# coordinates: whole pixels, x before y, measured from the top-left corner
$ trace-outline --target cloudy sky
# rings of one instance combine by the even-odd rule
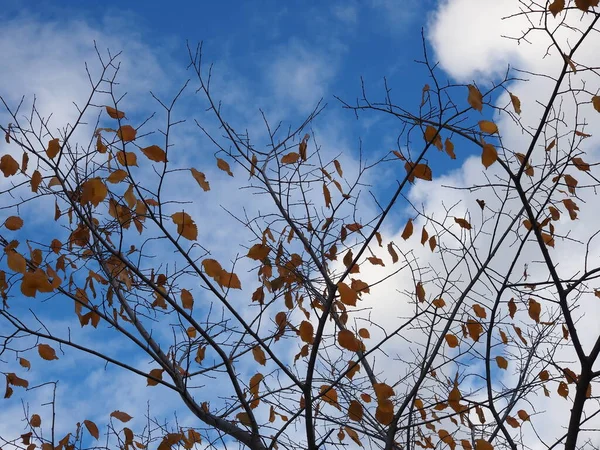
[[[422,29],[430,59],[439,61],[440,77],[453,82],[476,83],[484,89],[503,76],[508,65],[531,71],[550,73],[562,64],[555,58],[541,59],[547,43],[535,40],[521,45],[501,35],[516,36],[528,26],[519,18],[502,21],[519,3],[490,0],[401,1],[382,0],[314,2],[310,1],[210,2],[145,2],[143,6],[124,2],[28,1],[6,0],[0,12],[0,46],[3,52],[0,93],[12,108],[24,96],[29,105],[34,95],[42,115],[52,114],[56,128],[74,120],[77,112],[72,102],[84,102],[89,92],[86,64],[92,74],[99,69],[94,42],[103,56],[120,51],[119,93],[124,94],[128,118],[142,120],[154,111],[159,111],[154,127],[160,127],[160,109],[148,91],[165,100],[174,96],[191,75],[186,69],[189,61],[185,42],[193,46],[202,40],[205,60],[214,64],[214,96],[223,102],[223,111],[235,128],[246,129],[259,139],[266,136],[259,107],[271,123],[299,124],[321,99],[329,105],[312,127],[326,155],[337,156],[350,173],[357,168],[359,141],[366,159],[374,161],[396,146],[397,122],[378,114],[363,114],[358,121],[352,113],[343,110],[335,95],[352,104],[361,94],[361,76],[368,95],[382,101],[384,76],[396,103],[413,107],[419,104],[422,86],[429,81],[425,67],[414,62],[423,58]],[[105,424],[107,412],[118,408],[142,419],[149,396],[145,381],[123,372],[112,372],[108,383],[102,366],[95,367],[75,383],[63,378],[60,407],[65,415],[64,431],[85,416]],[[197,217],[212,217],[201,222],[200,237],[214,241],[215,252],[224,251],[236,229],[219,205],[241,211],[248,199],[231,194],[245,184],[243,179],[232,180],[214,167],[209,143],[189,121],[173,136],[179,164],[183,167],[202,167],[212,184],[211,199],[193,207]],[[430,211],[441,211],[450,194],[441,185],[461,185],[485,180],[476,150],[466,145],[456,149],[457,159],[441,158],[430,161],[436,180],[431,184],[417,183],[406,196]],[[521,97],[526,121],[534,125],[541,107],[535,103],[549,94],[544,79],[527,83],[514,82],[510,89]],[[177,398],[157,388],[151,400],[153,416],[169,418],[182,408]],[[0,422],[20,432],[26,428],[18,395],[0,415]],[[201,117],[204,105],[193,96],[193,87],[179,105],[178,118]],[[398,208],[383,230],[397,242],[410,209]],[[382,195],[395,184],[394,169],[389,167],[367,179]],[[391,301],[380,301],[373,315],[379,323],[386,324],[391,312],[402,315]],[[66,355],[61,371],[95,362]],[[453,193],[453,201],[463,200],[456,215],[468,211],[470,196]],[[507,146],[518,147],[523,137],[516,132],[507,138]],[[117,340],[108,338],[103,344],[116,352],[123,351]],[[197,190],[190,179],[190,185],[175,185],[172,192]],[[31,404],[47,400],[48,392],[38,391]],[[60,329],[62,318],[49,311],[51,322]],[[399,289],[404,279],[399,279],[381,289]],[[594,66],[593,45],[583,49]],[[594,218],[582,213],[581,230]],[[81,140],[89,139],[90,128],[82,127]],[[546,403],[539,408],[553,408],[561,403]],[[93,339],[93,335],[83,333],[79,339]],[[431,256],[425,252],[421,256],[426,263]],[[599,141],[590,140],[590,152]],[[89,404],[89,391],[97,403]],[[182,425],[190,419],[180,415]],[[9,121],[0,113],[3,125]],[[32,215],[30,221],[42,220]]]

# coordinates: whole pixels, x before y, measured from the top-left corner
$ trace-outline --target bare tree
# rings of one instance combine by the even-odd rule
[[[34,413],[25,407],[27,433],[0,437],[7,448],[67,449],[153,447],[278,449],[363,447],[389,449],[455,447],[480,450],[529,447],[597,448],[600,331],[581,326],[598,290],[598,224],[580,219],[593,204],[598,183],[586,118],[600,109],[598,67],[587,66],[580,48],[599,31],[597,1],[523,3],[521,14],[532,26],[516,39],[525,43],[533,33],[547,37],[547,57],[563,60],[557,73],[525,73],[514,69],[489,89],[443,82],[425,48],[422,64],[428,75],[420,103],[413,108],[396,105],[386,80],[383,100],[371,100],[364,86],[357,102],[339,101],[358,116],[366,113],[392,116],[400,126],[396,149],[370,161],[360,151],[356,168],[341,167],[341,157],[321,148],[310,126],[322,110],[321,104],[299,125],[287,129],[264,118],[266,138],[256,139],[229,122],[211,90],[211,68],[203,66],[201,47],[189,49],[191,78],[169,102],[153,95],[166,122],[151,134],[148,120],[129,120],[126,97],[117,94],[118,55],[97,53],[104,69],[96,78],[90,73],[90,92],[75,123],[58,129],[33,106],[24,117],[23,103],[13,106],[1,99],[12,120],[2,128],[7,138],[0,164],[3,173],[2,210],[8,212],[0,238],[4,249],[0,279],[3,361],[14,370],[6,372],[6,399],[18,388],[50,392],[49,407]],[[58,435],[54,405],[61,386],[54,381],[30,387],[26,370],[39,368],[29,354],[38,353],[45,367],[60,365],[64,355],[90,355],[113,367],[134,373],[178,396],[195,421],[193,426],[159,422],[148,410],[144,427],[130,430],[128,412],[114,410],[105,430],[84,417],[67,436]],[[231,200],[246,193],[261,206],[235,209],[223,203],[243,238],[225,250],[214,247],[216,237],[202,233],[212,192],[206,173],[184,166],[173,136],[184,122],[176,118],[176,105],[193,85],[207,104],[207,112],[192,121],[213,146],[216,166],[236,180],[244,174],[250,177],[241,193],[232,188]],[[459,147],[481,152],[481,177],[458,186],[441,187],[432,173],[437,160],[461,158]],[[548,91],[539,101],[535,124],[521,120],[521,101],[509,88],[523,78],[544,78]],[[447,190],[447,200],[441,206],[415,201],[408,191],[415,182]],[[406,210],[409,217],[396,243],[383,237],[384,230],[395,233],[394,214]],[[564,397],[564,411],[541,410],[539,399]],[[544,423],[553,415],[561,416],[564,430],[548,430]],[[381,173],[396,175],[392,189],[380,189]],[[95,130],[86,145],[75,140],[81,129]],[[182,191],[182,178],[198,182],[191,196]],[[43,216],[44,228],[28,225],[32,212]],[[94,333],[71,333],[70,325],[97,329]],[[120,348],[105,348],[108,339],[118,339]]]

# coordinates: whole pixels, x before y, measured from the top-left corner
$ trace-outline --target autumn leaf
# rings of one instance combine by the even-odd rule
[[[9,177],[14,175],[18,172],[19,164],[14,159],[11,155],[5,154],[0,159],[0,170],[4,175],[4,177]]]
[[[54,349],[50,346],[46,344],[39,344],[38,347],[38,352],[42,359],[50,361],[59,359],[56,355],[56,353]]]
[[[300,158],[300,154],[296,152],[290,152],[282,157],[281,159],[281,163],[284,164],[293,164],[297,162]]]
[[[125,423],[131,420],[132,418],[133,417],[128,414],[117,410],[111,413],[110,416],[113,417],[122,422]]]
[[[261,347],[257,345],[252,348],[252,352],[254,360],[258,363],[264,366],[266,363],[266,357],[264,352]]]
[[[408,219],[408,220],[402,233],[401,237],[405,240],[407,240],[412,235],[413,231],[413,226],[412,219]]]
[[[117,137],[123,141],[124,142],[129,142],[135,140],[137,132],[132,126],[128,125],[122,125],[117,131]]]
[[[416,286],[416,295],[419,302],[424,302],[425,300],[425,291],[422,282],[418,282]]]
[[[597,112],[600,112],[600,96],[596,96],[598,95],[592,97],[592,104],[594,108]]]
[[[314,330],[313,325],[309,322],[305,320],[301,322],[299,329],[299,334],[302,341],[307,343],[308,344],[312,344],[314,339]]]
[[[341,302],[347,305],[352,306],[356,306],[357,298],[358,297],[357,292],[353,290],[350,286],[343,282],[338,282],[337,285],[338,293],[340,294],[340,298]]]
[[[156,145],[154,145],[147,147],[141,149],[141,150],[147,158],[153,161],[158,162],[167,162],[166,154],[163,149]]]
[[[399,259],[398,255],[395,250],[393,244],[394,246],[393,242],[389,242],[387,246],[388,253],[389,253],[392,258],[392,263],[395,264]]]
[[[493,163],[497,161],[498,155],[496,150],[493,145],[487,143],[483,145],[482,156],[482,163],[486,168],[490,167]]]
[[[162,375],[164,371],[164,369],[157,368],[153,369],[149,372],[149,376],[147,379],[147,386],[155,386],[159,384],[158,380],[162,380]]]
[[[328,385],[322,385],[320,388],[320,394],[325,402],[329,404],[338,408],[339,409],[338,399],[338,395],[336,390],[332,387]]]
[[[114,119],[122,119],[125,117],[125,113],[109,106],[106,106],[106,111],[109,116]]]
[[[478,122],[481,132],[488,134],[493,134],[498,133],[498,129],[497,125],[493,122],[491,121],[483,120]]]
[[[217,158],[217,167],[221,170],[225,172],[230,176],[233,177],[233,173],[231,171],[229,164],[224,160],[220,158]]]
[[[499,368],[502,369],[506,370],[508,366],[508,362],[504,357],[500,356],[496,356],[496,362]]]
[[[359,422],[362,421],[364,413],[361,403],[356,400],[351,400],[350,404],[349,405],[347,415],[350,420]]]
[[[193,168],[190,169],[190,170],[194,178],[198,183],[200,186],[204,191],[208,191],[210,190],[210,186],[208,181],[206,181],[206,178],[204,173],[200,172]]]
[[[99,433],[98,428],[95,423],[89,420],[84,420],[84,424],[90,435],[96,439],[99,439]]]
[[[482,101],[483,97],[479,90],[474,85],[468,84],[468,96],[467,100],[470,106],[474,109],[481,112],[483,105]]]
[[[338,333],[338,344],[343,348],[354,352],[359,351],[361,347],[360,342],[350,330],[340,330]]]
[[[533,299],[529,299],[528,310],[529,315],[537,324],[540,321],[541,305],[540,303]]]
[[[137,158],[136,154],[132,152],[118,151],[116,154],[116,158],[119,163],[120,164],[124,166],[137,166]]]
[[[56,157],[60,151],[60,146],[58,137],[49,141],[46,153],[49,158],[52,159]]]
[[[472,227],[471,225],[466,219],[454,217],[454,221],[462,228],[469,230],[473,228]]]
[[[198,233],[197,227],[189,214],[183,212],[179,212],[172,215],[171,217],[173,221],[177,226],[177,230],[178,234],[189,240],[196,240]]]
[[[22,227],[24,223],[22,219],[20,217],[16,216],[10,216],[5,220],[4,225],[8,230],[13,231],[19,230]]]
[[[36,428],[40,427],[41,425],[41,418],[38,414],[34,414],[30,417],[29,422],[30,426]]]
[[[454,335],[449,333],[444,336],[444,337],[448,346],[452,348],[454,348],[458,346],[459,345],[459,341],[457,337]]]
[[[521,103],[519,98],[515,95],[509,92],[509,94],[513,108],[516,114],[520,115],[521,113]]]
[[[480,339],[479,338],[483,332],[483,328],[481,324],[477,321],[472,319],[469,319],[466,324],[467,329],[470,337],[476,342]]]

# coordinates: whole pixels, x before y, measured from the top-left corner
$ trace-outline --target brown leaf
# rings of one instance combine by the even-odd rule
[[[29,420],[29,423],[31,427],[37,428],[41,426],[41,417],[37,414],[33,414]]]
[[[483,104],[482,101],[483,98],[481,92],[473,85],[470,84],[467,86],[469,91],[467,100],[470,106],[474,109],[481,112]]]
[[[58,137],[49,141],[46,153],[49,158],[52,159],[57,156],[60,151],[60,146]]]
[[[504,357],[500,356],[496,356],[496,362],[499,368],[502,369],[506,370],[508,366],[508,362]]]
[[[343,177],[343,171],[341,165],[337,159],[333,161],[336,171],[340,177]]]
[[[323,183],[323,194],[326,208],[331,208],[332,203],[331,202],[331,195],[326,183]]]
[[[429,240],[429,245],[432,252],[434,251],[437,245],[436,238],[435,236],[431,236]]]
[[[521,103],[519,98],[515,95],[509,92],[509,94],[513,108],[516,114],[520,115],[521,113]]]
[[[393,246],[393,242],[389,242],[387,246],[387,249],[389,253],[392,258],[392,262],[394,265],[397,261],[398,263],[399,258]]]
[[[558,394],[562,397],[566,399],[568,396],[569,392],[569,388],[567,384],[565,382],[561,381],[557,390]]]
[[[197,239],[198,231],[196,225],[189,214],[182,212],[177,212],[171,216],[172,220],[177,226],[177,230],[178,234],[189,240],[193,241]]]
[[[263,261],[267,257],[271,250],[269,245],[259,243],[253,245],[248,252],[247,257],[256,261]]]
[[[352,306],[356,306],[357,298],[357,292],[345,283],[344,282],[337,283],[337,288],[340,295],[340,301],[346,305]]]
[[[210,186],[208,181],[206,181],[205,174],[196,170],[195,168],[190,168],[192,175],[197,182],[204,191],[208,191],[210,190]]]
[[[407,240],[412,235],[413,231],[413,226],[412,219],[408,219],[408,220],[402,233],[401,237],[405,240]]]
[[[147,158],[153,161],[158,162],[168,162],[167,160],[165,151],[157,145],[152,145],[152,146],[141,148],[141,150]]]
[[[462,228],[469,230],[473,228],[472,227],[471,225],[466,219],[454,217],[454,221]]]
[[[118,170],[113,171],[107,178],[106,180],[111,183],[116,184],[122,182],[128,175],[127,171],[120,169],[116,169]]]
[[[332,387],[328,385],[322,385],[320,388],[320,395],[322,395],[322,399],[327,403],[338,408],[339,409],[338,399],[338,395],[336,390]]]
[[[349,405],[348,410],[348,417],[350,420],[359,422],[362,421],[364,413],[362,405],[356,400],[352,400]]]
[[[457,337],[454,335],[449,333],[445,335],[445,339],[448,346],[452,348],[454,348],[458,346],[459,345],[459,341]]]
[[[529,299],[528,307],[528,311],[530,318],[532,318],[537,324],[540,321],[541,305],[540,303],[533,299]]]
[[[131,420],[132,418],[133,417],[128,414],[117,410],[111,413],[110,416],[113,417],[122,422],[125,423]]]
[[[338,343],[341,347],[350,351],[356,352],[356,351],[360,350],[361,346],[360,342],[351,331],[347,330],[340,330],[338,334]]]
[[[89,179],[81,184],[81,194],[80,201],[81,205],[86,205],[90,203],[96,207],[105,199],[108,194],[108,190],[106,186],[102,181],[103,180],[99,177]]]
[[[314,330],[313,325],[309,322],[305,320],[306,321],[302,321],[299,327],[299,334],[302,341],[307,343],[308,344],[312,344],[314,340]]]
[[[5,154],[0,159],[0,171],[2,171],[5,177],[9,177],[15,175],[19,168],[19,164],[14,159],[11,155]]]
[[[293,164],[297,162],[300,158],[300,154],[296,152],[290,152],[282,157],[281,160],[281,164]]]
[[[452,158],[450,159],[456,159],[456,156],[454,152],[454,144],[447,138],[444,143],[445,152]]]
[[[424,302],[425,300],[425,291],[422,282],[418,282],[416,286],[416,295],[419,302]]]
[[[38,352],[41,357],[45,360],[55,360],[59,359],[56,355],[56,353],[54,349],[50,346],[46,344],[39,344],[38,347]]]
[[[37,193],[39,186],[40,185],[42,180],[42,177],[41,173],[37,170],[35,170],[31,178],[31,188],[32,192]]]
[[[487,314],[485,308],[478,304],[474,304],[472,307],[477,317],[485,319],[487,316]]]
[[[124,166],[137,166],[137,156],[136,154],[132,152],[118,151],[116,154],[116,158],[119,164],[123,165]]]
[[[257,345],[252,348],[252,352],[254,360],[260,364],[264,366],[266,364],[266,360],[267,360],[264,352],[261,347]]]
[[[470,337],[476,342],[480,339],[479,338],[483,332],[483,328],[481,324],[477,321],[470,318],[467,322],[466,326]]]
[[[5,220],[4,225],[8,230],[14,231],[18,230],[22,227],[24,223],[23,221],[20,217],[16,216],[10,216]]]
[[[147,378],[147,386],[155,386],[159,384],[159,383],[160,382],[156,380],[162,380],[162,375],[164,371],[164,369],[157,368],[150,370],[149,375],[150,377]]]
[[[217,167],[221,170],[225,172],[230,176],[233,177],[233,173],[232,173],[229,165],[228,162],[220,158],[217,158]]]
[[[590,165],[582,160],[582,158],[578,157],[574,157],[571,161],[575,167],[581,171],[590,171]]]
[[[494,450],[494,448],[491,443],[484,439],[477,439],[475,443],[475,450]]]
[[[125,117],[125,113],[109,106],[106,106],[106,111],[109,116],[114,119],[122,119]]]

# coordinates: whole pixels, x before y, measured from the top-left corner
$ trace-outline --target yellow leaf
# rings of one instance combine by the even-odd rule
[[[178,234],[189,240],[196,240],[198,233],[197,227],[189,214],[183,212],[179,212],[172,215],[171,217],[173,221],[177,226],[177,230]]]
[[[106,106],[106,111],[109,116],[114,119],[122,119],[125,117],[125,113],[109,106]]]
[[[482,156],[482,164],[487,168],[497,161],[498,155],[496,150],[493,145],[487,143],[483,145]]]
[[[147,147],[140,149],[146,156],[149,159],[156,162],[167,162],[166,154],[163,149],[156,145],[154,145]]]
[[[292,164],[297,162],[300,158],[300,154],[295,152],[290,152],[282,157],[281,159],[281,163],[284,164]],[[304,157],[303,160],[305,159]]]
[[[45,360],[55,360],[59,358],[56,355],[55,350],[50,346],[46,344],[39,344],[38,347],[38,352],[41,357]]]
[[[196,169],[192,168],[191,169],[190,168],[192,175],[197,182],[204,191],[208,191],[210,190],[210,186],[208,181],[206,181],[205,174],[196,170]]]
[[[482,95],[478,89],[474,85],[468,84],[468,91],[469,91],[467,100],[470,106],[474,109],[481,112],[483,104],[482,101]]]
[[[132,126],[128,125],[123,125],[117,130],[117,134],[118,138],[122,140],[123,142],[127,142],[135,140],[135,139],[137,132]]]
[[[110,416],[113,417],[122,422],[125,423],[131,420],[132,418],[133,417],[128,414],[117,410],[111,413]]]
[[[4,225],[8,230],[15,231],[19,229],[23,226],[24,222],[23,221],[20,217],[16,216],[10,216],[5,220]]]

